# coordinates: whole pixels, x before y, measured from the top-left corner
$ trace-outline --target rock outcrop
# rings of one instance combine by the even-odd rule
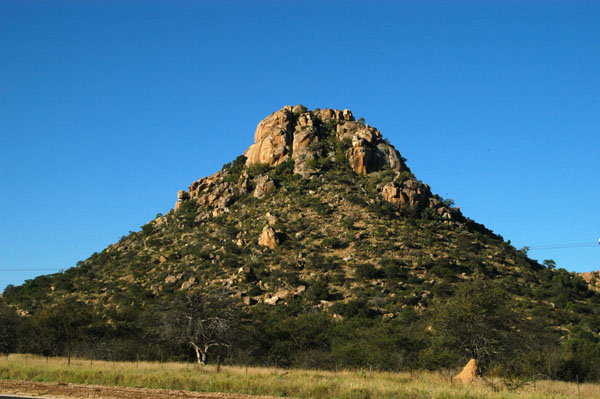
[[[382,198],[386,201],[397,205],[401,207],[411,207],[418,211],[428,207],[431,209],[445,220],[460,220],[464,219],[459,207],[452,208],[440,200],[440,198],[432,194],[429,186],[415,179],[409,179],[399,184],[396,182],[390,182],[383,186],[381,193]]]
[[[177,196],[177,201],[175,205],[175,210],[179,209],[179,208],[184,201],[190,198],[189,194],[184,190],[179,190]]]
[[[388,168],[400,176],[402,172],[410,172],[403,159],[393,146],[383,139],[380,132],[375,128],[356,120],[350,110],[320,109],[310,111],[301,105],[285,107],[267,117],[258,124],[255,134],[255,143],[250,146],[245,153],[245,166],[264,164],[274,167],[289,159],[294,160],[294,173],[310,178],[319,173],[319,165],[336,162],[346,162],[357,174],[367,174]],[[200,179],[191,184],[188,191],[179,190],[174,210],[178,210],[185,201],[194,200],[204,209],[199,218],[217,217],[229,212],[229,207],[239,198],[249,195],[261,199],[271,194],[277,190],[276,182],[267,174],[254,175],[245,170],[233,178],[229,169],[225,168],[211,176]],[[460,214],[457,209],[448,207],[432,194],[429,186],[415,179],[410,179],[399,183],[392,181],[383,186],[381,194],[383,199],[404,208],[412,207],[418,211],[430,206],[442,218],[449,220]],[[277,243],[266,237],[262,240],[270,247],[275,247]]]
[[[279,221],[277,217],[268,212],[267,212],[265,216],[266,219],[268,224],[271,226],[273,226],[279,222],[277,221]]]
[[[273,167],[286,160],[290,149],[295,123],[294,111],[299,112],[302,110],[298,107],[285,107],[259,122],[255,132],[255,143],[251,145],[244,154],[247,159],[246,165],[258,163],[266,163]]]
[[[594,271],[590,272],[582,272],[577,274],[587,283],[589,288],[592,290],[596,291],[600,291],[600,271]]]
[[[335,133],[338,139],[352,143],[347,154],[349,164],[356,173],[364,174],[380,170],[386,165],[395,170],[407,169],[402,158],[392,145],[382,139],[380,132],[376,129],[355,120],[350,110],[338,110],[328,109],[309,111],[301,105],[287,106],[269,116],[258,124],[255,134],[255,143],[250,146],[245,153],[247,166],[257,163],[265,163],[271,166],[275,166],[291,157],[295,162],[295,172],[305,176],[310,176],[313,172],[306,162],[311,159],[315,159],[329,155],[320,153],[313,146],[325,137],[325,130],[335,129]]]
[[[265,246],[271,249],[276,249],[279,244],[279,242],[276,231],[269,225],[265,225],[259,237],[258,244],[262,246]]]
[[[269,177],[265,175],[261,175],[256,178],[255,181],[256,186],[252,195],[257,198],[261,198],[273,192],[276,188],[275,184]]]
[[[178,210],[183,202],[187,200],[195,200],[199,205],[204,206],[208,209],[212,209],[211,215],[218,216],[228,211],[228,206],[230,206],[234,200],[235,194],[233,185],[223,179],[226,174],[223,170],[208,177],[201,178],[190,185],[188,193],[181,189],[178,193],[178,200],[175,205],[175,210]]]
[[[382,190],[382,197],[387,201],[402,206],[408,206],[415,207],[420,209],[426,206],[432,196],[429,186],[415,179],[410,179],[405,181],[400,185],[395,182],[391,182],[385,185]]]

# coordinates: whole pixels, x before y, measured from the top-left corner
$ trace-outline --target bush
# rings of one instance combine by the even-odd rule
[[[271,168],[268,163],[257,163],[250,165],[248,168],[248,174],[252,176],[255,176],[267,173]]]
[[[305,161],[305,164],[308,169],[317,169],[319,165],[317,160],[313,158],[310,158]]]
[[[395,217],[396,211],[397,211],[396,206],[386,201],[377,200],[379,201],[375,201],[369,205],[369,209],[378,217],[385,218],[391,218]]]
[[[376,313],[369,308],[366,300],[356,299],[358,300],[351,300],[346,303],[337,302],[331,307],[331,311],[344,317],[345,318],[359,317],[362,318],[372,318]]]
[[[349,245],[348,244],[335,237],[327,237],[322,240],[321,245],[326,248],[337,249],[345,248]]]
[[[330,298],[330,294],[328,286],[328,282],[325,280],[318,280],[310,285],[309,289],[306,292],[306,299],[313,302],[317,302],[321,300],[327,300]]]
[[[366,263],[364,264],[360,264],[356,265],[355,272],[357,276],[362,278],[369,279],[375,279],[384,277],[384,273],[381,269],[377,269],[374,265]]]
[[[350,193],[351,194],[346,195],[345,197],[346,201],[357,205],[364,206],[367,204],[362,196]]]
[[[229,175],[225,177],[225,181],[232,183],[237,182],[243,171],[245,167],[245,165],[247,158],[243,155],[239,155],[233,162],[227,163],[223,166],[222,170],[229,170]]]
[[[403,279],[407,277],[408,272],[403,266],[401,262],[389,259],[384,259],[381,264],[383,268],[385,277],[389,279]]]

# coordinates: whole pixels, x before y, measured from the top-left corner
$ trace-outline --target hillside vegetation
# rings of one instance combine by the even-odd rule
[[[429,187],[414,176],[399,153],[374,128],[353,117],[350,111],[314,110],[295,105],[275,112],[258,125],[253,146],[212,176],[193,182],[188,190],[179,192],[175,209],[158,217],[109,247],[61,273],[39,277],[5,290],[0,307],[0,351],[61,355],[69,352],[91,357],[115,360],[197,359],[212,362],[218,356],[230,362],[323,369],[374,367],[378,370],[441,369],[462,365],[470,358],[477,358],[484,371],[504,375],[542,375],[546,378],[600,380],[600,295],[572,272],[541,265],[480,224],[465,217],[451,202],[432,193]]]

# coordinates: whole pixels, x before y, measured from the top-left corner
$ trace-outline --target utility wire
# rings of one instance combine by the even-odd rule
[[[547,245],[533,246],[529,247],[529,250],[539,250],[554,249],[573,248],[596,247],[600,247],[600,245],[596,242],[588,242],[584,243],[580,243],[562,244]]]
[[[61,268],[50,268],[52,269],[42,268],[37,269],[31,268],[32,269],[26,268],[22,268],[20,269],[0,269],[0,272],[4,272],[23,271],[57,271],[64,270]]]

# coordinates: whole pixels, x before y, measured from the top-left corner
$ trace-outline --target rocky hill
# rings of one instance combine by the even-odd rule
[[[465,217],[450,200],[444,200],[411,173],[404,158],[375,128],[354,119],[352,111],[285,106],[259,123],[249,150],[214,174],[191,183],[188,189],[179,191],[174,209],[62,273],[40,277],[4,291],[4,301],[30,321],[73,302],[94,316],[84,325],[98,327],[97,341],[126,342],[151,357],[156,353],[135,337],[153,335],[151,325],[166,303],[200,294],[227,300],[229,310],[234,309],[241,324],[233,356],[250,356],[257,361],[286,365],[328,367],[338,364],[358,368],[369,361],[383,368],[422,367],[435,368],[455,365],[472,356],[481,358],[483,366],[498,364],[512,369],[537,368],[554,377],[571,378],[573,363],[584,369],[577,374],[597,378],[600,367],[586,359],[586,366],[577,364],[579,351],[590,353],[589,344],[600,355],[598,335],[600,298],[581,278],[563,269],[547,269],[483,226]],[[187,353],[189,349],[162,344],[153,342],[173,356]],[[550,365],[543,359],[555,351],[557,360]]]

